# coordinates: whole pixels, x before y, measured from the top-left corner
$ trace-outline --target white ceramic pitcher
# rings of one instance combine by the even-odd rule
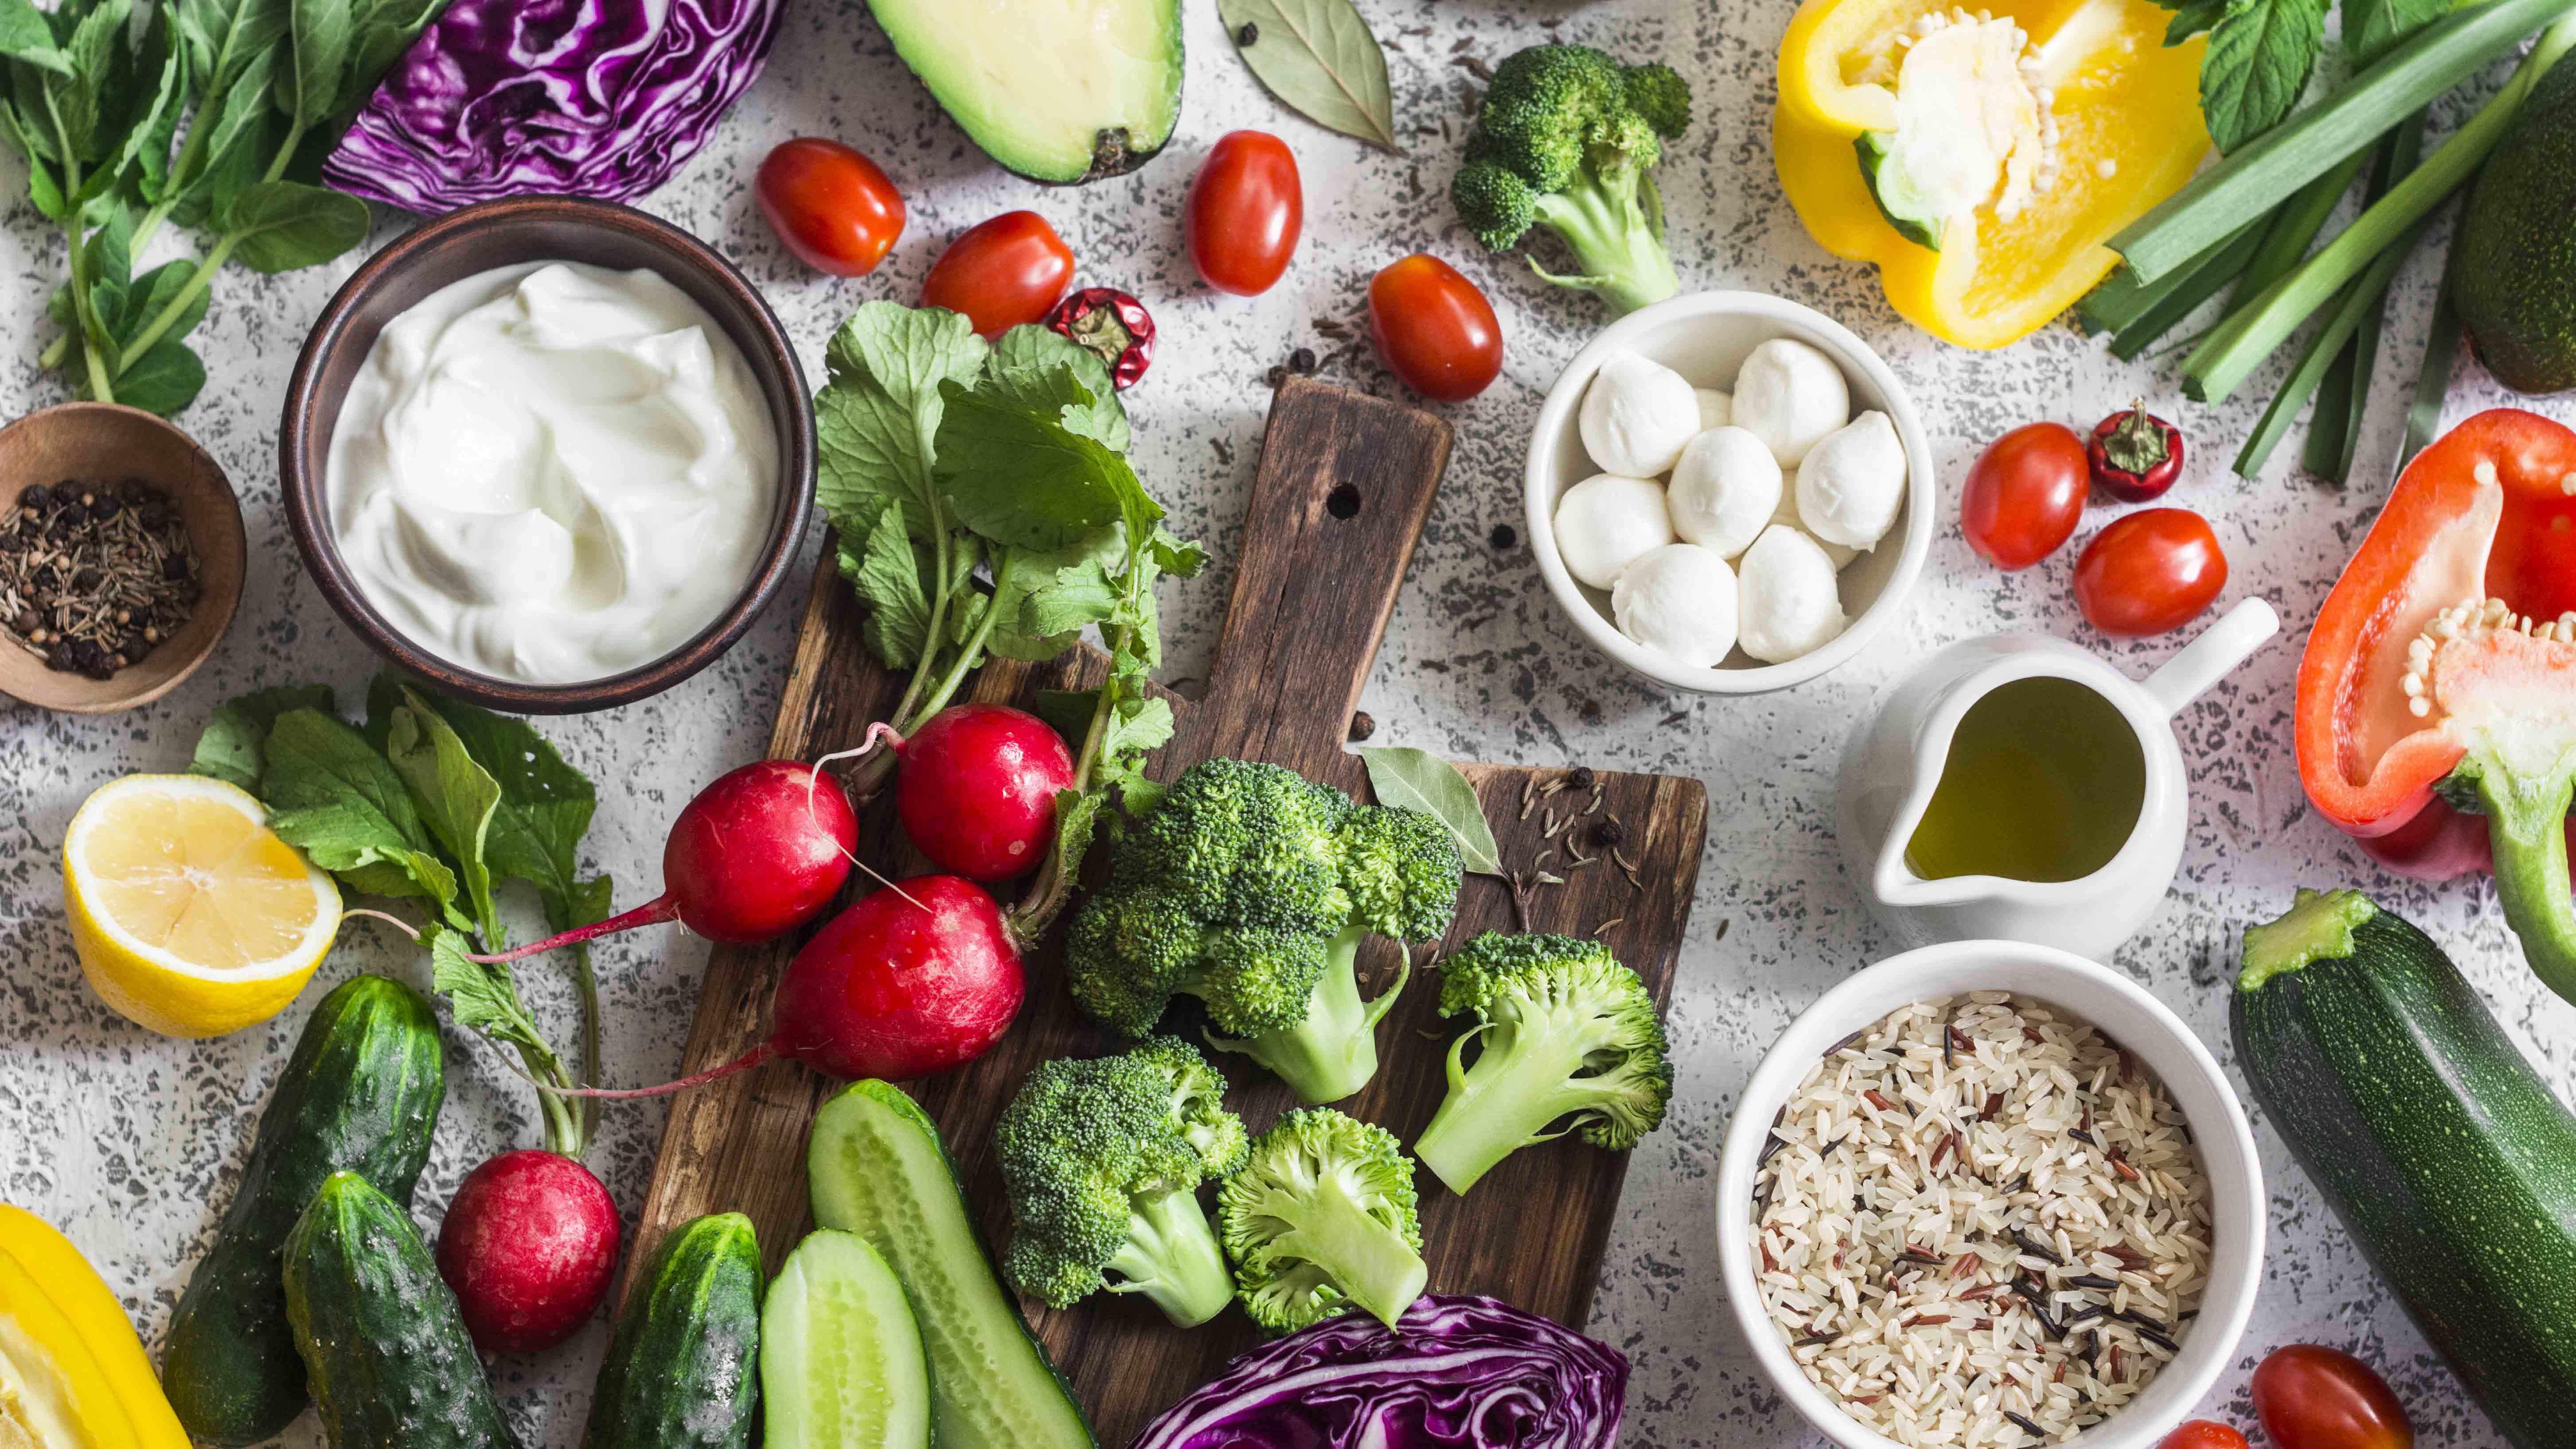
[[[2141,926],[2161,901],[2179,867],[2189,816],[2185,765],[2169,719],[2279,631],[2279,616],[2260,598],[2243,601],[2143,681],[2131,680],[2094,655],[2054,637],[2013,633],[1968,641],[1944,649],[1894,688],[1847,742],[1839,773],[1838,826],[1847,862],[1873,911],[1910,946],[1963,939],[1998,938],[2046,945],[2104,961]],[[2131,834],[2107,864],[2078,879],[2043,883],[1976,874],[1927,879],[1915,872],[1906,855],[1910,843],[1941,781],[1957,730],[1970,708],[1998,686],[2041,675],[2079,682],[2115,707],[2135,734],[2144,760],[2144,796]]]

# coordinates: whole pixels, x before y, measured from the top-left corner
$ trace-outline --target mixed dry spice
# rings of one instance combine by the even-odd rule
[[[104,679],[144,658],[183,626],[200,597],[199,565],[179,515],[162,492],[138,477],[112,485],[72,480],[28,487],[0,518],[0,623],[10,642],[39,656],[51,669]]]

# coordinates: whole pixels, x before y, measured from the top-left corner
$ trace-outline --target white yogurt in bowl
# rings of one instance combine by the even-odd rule
[[[722,617],[762,563],[772,526],[779,472],[772,418],[748,363],[711,314],[658,274],[544,260],[483,271],[438,289],[383,328],[348,390],[330,443],[324,483],[333,543],[369,604],[419,648],[468,670],[529,685],[574,684],[608,677],[661,659]]]

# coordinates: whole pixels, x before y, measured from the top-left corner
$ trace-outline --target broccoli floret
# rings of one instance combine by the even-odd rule
[[[1574,253],[1581,274],[1557,276],[1532,263],[1533,270],[1550,283],[1594,292],[1621,314],[1675,295],[1679,284],[1663,238],[1662,200],[1652,176],[1664,140],[1680,135],[1690,121],[1692,101],[1688,83],[1664,64],[1625,65],[1601,51],[1580,45],[1539,45],[1517,52],[1497,67],[1451,193],[1453,205],[1489,251],[1508,250],[1535,224],[1555,232]]]
[[[1248,1161],[1220,1189],[1219,1213],[1225,1249],[1234,1262],[1241,1299],[1254,1321],[1279,1332],[1295,1331],[1357,1306],[1392,1327],[1427,1286],[1411,1163],[1392,1134],[1329,1108],[1292,1109],[1251,1145]]]
[[[1182,1328],[1204,1323],[1224,1309],[1234,1286],[1196,1192],[1201,1181],[1237,1170],[1248,1151],[1244,1125],[1221,1105],[1224,1081],[1195,1049],[1175,1037],[1157,1037],[1118,1057],[1051,1060],[1034,1069],[998,1122],[995,1141],[1017,1229],[1004,1267],[1019,1288],[1058,1308],[1100,1291],[1144,1293]]]
[[[1673,1082],[1666,1041],[1652,996],[1635,972],[1617,961],[1603,944],[1587,938],[1487,932],[1441,964],[1443,1017],[1473,1016],[1478,1024],[1453,1043],[1448,1064],[1449,1093],[1414,1148],[1421,1161],[1455,1192],[1463,1194],[1512,1151],[1580,1128],[1586,1142],[1625,1151],[1663,1120]],[[1463,1061],[1470,1042],[1480,1047],[1472,1067]]]
[[[1435,817],[1402,807],[1355,806],[1338,792],[1278,766],[1220,759],[1195,765],[1114,845],[1108,887],[1087,901],[1068,933],[1068,983],[1077,1003],[1097,1019],[1134,1036],[1154,1031],[1174,994],[1196,995],[1205,1003],[1221,1049],[1244,1052],[1283,1078],[1310,1104],[1334,1101],[1358,1091],[1377,1070],[1375,1028],[1404,986],[1403,977],[1373,1001],[1362,1000],[1353,966],[1362,938],[1375,933],[1404,941],[1436,939],[1448,929],[1464,871],[1453,837]]]

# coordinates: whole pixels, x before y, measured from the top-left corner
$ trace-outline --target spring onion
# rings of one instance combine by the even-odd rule
[[[2560,17],[2544,31],[2503,88],[2472,118],[2340,235],[2249,304],[2236,310],[2185,366],[2185,392],[2196,401],[2214,402],[2227,396],[2318,308],[2366,271],[2386,249],[2417,232],[2436,207],[2470,178],[2501,137],[2522,101],[2542,74],[2576,43],[2576,8],[2566,0],[2551,0]],[[2356,85],[2355,90],[2407,64],[2403,48]],[[2447,21],[2427,29],[2426,37],[2442,29]]]
[[[2111,240],[2140,281],[2153,282],[2235,231],[2247,218],[2271,210],[2285,196],[2328,172],[2515,45],[2523,36],[2570,13],[2570,0],[2487,0],[2431,23],[2320,104],[2299,113],[2205,172]],[[2368,253],[2354,260],[2331,285],[2309,289],[2309,311],[2322,304],[2367,263]],[[2456,169],[2462,179],[2474,165],[2444,167],[2438,154],[2416,177],[2430,187],[2427,174]],[[2381,243],[2403,230],[2426,206],[2378,229]],[[2520,90],[2530,82],[2517,74]]]
[[[2249,225],[2223,246],[2210,263],[2168,275],[2181,283],[2116,334],[2109,350],[2124,362],[2136,359],[2197,308],[2243,274],[2264,240],[2265,229],[2259,220]]]

